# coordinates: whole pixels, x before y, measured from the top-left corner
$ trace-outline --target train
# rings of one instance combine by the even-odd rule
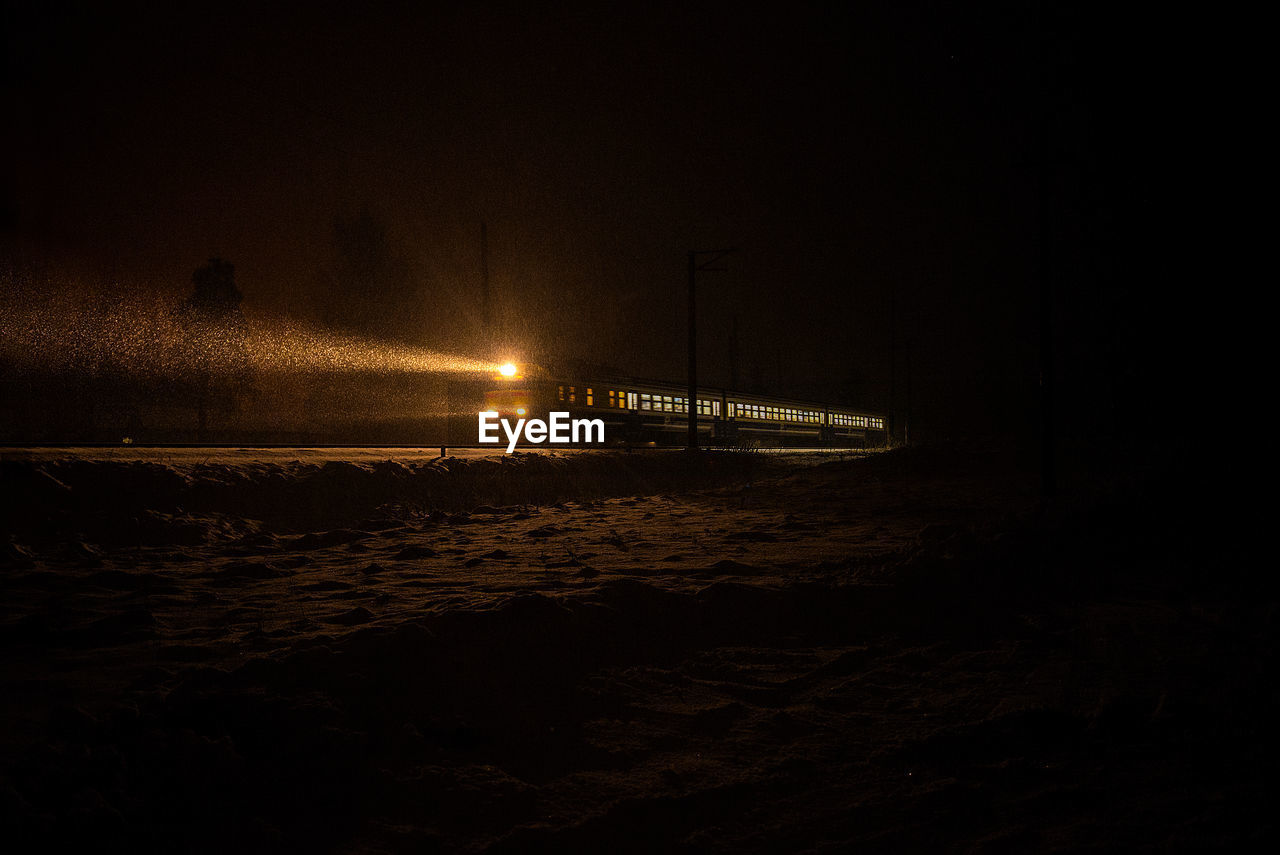
[[[668,382],[607,375],[588,376],[557,373],[507,363],[493,376],[484,394],[484,409],[510,420],[544,418],[551,412],[568,412],[572,418],[600,419],[604,422],[606,443],[618,445],[678,445],[688,441],[688,386]],[[751,394],[734,390],[699,386],[696,403],[697,425],[700,445],[731,447],[874,447],[886,444],[884,414],[783,397]]]

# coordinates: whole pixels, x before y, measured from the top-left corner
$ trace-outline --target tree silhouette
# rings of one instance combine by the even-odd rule
[[[234,267],[230,262],[214,257],[194,272],[192,278],[194,289],[185,304],[187,310],[202,318],[220,322],[229,321],[243,324],[243,317],[240,306],[243,296],[234,282]]]
[[[234,265],[216,256],[193,272],[193,291],[180,307],[179,318],[185,332],[181,360],[184,377],[181,385],[197,412],[198,436],[202,441],[208,439],[208,420],[211,413],[228,414],[236,410],[242,397],[249,392],[252,380],[247,341],[247,328],[241,307],[243,296],[234,282]]]

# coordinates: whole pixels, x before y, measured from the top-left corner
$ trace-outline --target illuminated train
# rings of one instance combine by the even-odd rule
[[[688,431],[687,386],[630,378],[587,379],[549,376],[526,377],[508,363],[492,380],[484,395],[484,408],[510,420],[521,418],[545,418],[550,411],[566,411],[574,418],[603,419],[606,438],[609,444],[684,444]],[[885,420],[880,414],[773,396],[754,395],[722,389],[698,387],[697,420],[700,440],[712,445],[815,446],[869,447],[885,444]],[[527,374],[543,374],[532,368]]]

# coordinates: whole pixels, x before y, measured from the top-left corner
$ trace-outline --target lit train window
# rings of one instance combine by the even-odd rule
[[[572,403],[576,402],[576,387],[570,385],[569,390],[568,402]]]
[[[587,406],[593,406],[594,402],[594,396],[592,388],[586,388],[586,402]]]
[[[633,393],[629,392],[628,395],[629,409],[637,409],[637,393]]]
[[[671,412],[673,408],[672,396],[662,396],[662,410],[665,412]]]
[[[608,407],[614,407],[616,402],[615,397],[616,394],[614,390],[608,390],[608,398],[609,402]]]
[[[721,401],[712,401],[712,412],[713,416],[717,417],[721,416]]]
[[[735,411],[736,406],[735,402],[727,402],[727,414],[728,418],[736,418]]]
[[[645,410],[651,410],[651,396],[646,393],[640,395],[640,409]]]
[[[558,399],[562,402],[565,398],[565,389],[563,385],[559,385],[558,388]]]

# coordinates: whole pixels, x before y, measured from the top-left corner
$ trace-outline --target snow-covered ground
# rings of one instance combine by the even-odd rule
[[[438,450],[65,449],[5,453],[1,620],[3,816],[32,841],[76,840],[158,850],[475,851],[1012,851],[1246,844],[1271,831],[1255,822],[1257,755],[1215,729],[1258,727],[1248,676],[1261,667],[1252,630],[1265,604],[1218,605],[1167,596],[1146,564],[1137,499],[1116,486],[1044,506],[1023,471],[996,456],[947,453],[705,455],[696,466],[676,452],[437,457]]]

